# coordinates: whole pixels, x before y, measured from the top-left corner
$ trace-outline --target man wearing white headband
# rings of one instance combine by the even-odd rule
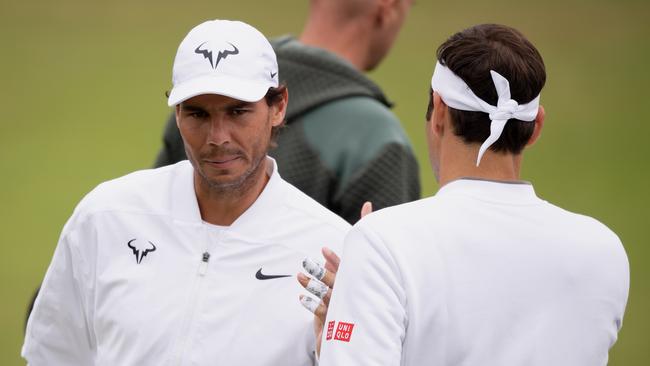
[[[266,38],[254,28],[242,22],[215,20],[194,27],[180,44],[173,66],[173,86],[167,103],[173,107],[188,159],[164,168],[136,172],[100,185],[83,199],[64,228],[29,321],[22,354],[31,365],[269,365],[313,365],[315,345],[313,315],[303,309],[297,296],[304,291],[293,275],[301,270],[304,257],[318,257],[324,244],[339,252],[349,224],[280,178],[275,161],[266,155],[278,128],[284,123],[288,94],[285,86],[279,85],[276,55]],[[316,289],[322,293],[328,290],[322,286]]]
[[[441,187],[436,196],[372,213],[356,224],[347,236],[322,338],[321,365],[433,365],[555,365],[607,365],[608,351],[614,344],[623,321],[629,286],[629,269],[626,255],[618,236],[593,218],[571,213],[538,198],[531,184],[519,179],[523,149],[538,140],[544,121],[544,110],[538,103],[546,77],[544,63],[536,48],[519,32],[509,27],[488,24],[476,26],[455,34],[440,46],[433,78],[426,127],[431,164]]]

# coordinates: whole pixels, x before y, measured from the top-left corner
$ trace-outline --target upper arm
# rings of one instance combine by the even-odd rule
[[[372,201],[374,207],[378,209],[415,200],[420,198],[420,189],[418,164],[409,141],[400,122],[390,110],[372,98],[364,97],[353,97],[335,101],[318,108],[304,116],[302,120],[307,141],[327,168],[336,175],[337,185],[332,193],[332,199],[335,211],[350,222],[356,222],[361,205],[366,201]]]
[[[361,168],[376,158],[389,145],[399,145],[412,154],[411,145],[399,120],[389,109],[374,99],[367,97],[349,97],[330,102],[319,107],[301,117],[307,142],[318,154],[326,165],[336,172],[343,186],[347,184],[348,180]]]
[[[93,361],[94,337],[90,323],[92,300],[87,290],[90,285],[89,271],[81,257],[75,242],[79,239],[80,232],[73,231],[61,236],[28,322],[24,344],[22,350],[22,355],[30,365],[91,365]]]
[[[323,334],[320,362],[321,366],[334,365],[399,365],[401,360],[402,346],[407,326],[406,300],[399,269],[389,251],[378,236],[371,232],[355,226],[346,238],[342,261],[337,275],[333,294],[330,304]]]

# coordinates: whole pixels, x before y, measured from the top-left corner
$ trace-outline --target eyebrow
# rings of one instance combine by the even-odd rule
[[[242,108],[249,107],[253,105],[253,103],[249,102],[241,101],[237,101],[237,102],[227,105],[226,104],[226,108],[232,109],[233,108]]]
[[[236,101],[232,103],[229,103],[223,106],[223,109],[228,109],[243,108],[250,107],[254,104],[252,102],[240,101]],[[208,111],[204,108],[200,106],[193,105],[182,103],[181,105],[181,109],[184,110],[192,112],[205,112]]]
[[[205,112],[205,109],[201,107],[192,105],[188,105],[183,103],[182,105],[181,103],[181,109],[185,111],[196,112]]]

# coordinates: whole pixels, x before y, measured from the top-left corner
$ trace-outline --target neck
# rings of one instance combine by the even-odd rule
[[[267,164],[271,163],[264,157],[258,166],[242,184],[236,187],[213,187],[194,170],[194,185],[200,212],[203,220],[209,223],[222,226],[229,226],[249,208],[257,199],[263,190],[269,180],[266,172]]]
[[[326,16],[319,17],[311,14],[299,39],[303,44],[328,50],[349,62],[358,70],[367,71],[368,66],[368,62],[367,58],[368,50],[359,46],[369,44],[368,39],[370,36],[370,32],[366,30],[362,21],[339,24],[326,19]]]
[[[498,181],[504,181],[511,182],[520,180],[520,171],[522,156],[521,154],[515,155],[507,153],[498,153],[488,150],[484,155],[478,167],[476,165],[476,160],[478,153],[478,147],[474,148],[469,148],[465,145],[443,151],[440,157],[439,183],[440,187],[454,180],[467,177]]]

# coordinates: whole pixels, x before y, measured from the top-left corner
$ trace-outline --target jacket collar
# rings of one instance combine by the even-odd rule
[[[454,195],[460,195],[469,196],[484,201],[518,205],[536,204],[543,202],[536,194],[532,184],[522,181],[510,182],[487,180],[472,178],[462,178],[450,182],[443,186],[435,196]]]
[[[266,156],[269,163],[267,173],[270,178],[263,190],[253,204],[241,215],[235,221],[227,230],[247,235],[258,230],[260,225],[265,219],[279,211],[284,205],[287,184],[279,175],[277,164],[273,158]],[[171,214],[177,223],[199,226],[203,224],[194,186],[194,169],[190,162],[186,160],[176,164],[177,173],[172,183],[171,196]]]

